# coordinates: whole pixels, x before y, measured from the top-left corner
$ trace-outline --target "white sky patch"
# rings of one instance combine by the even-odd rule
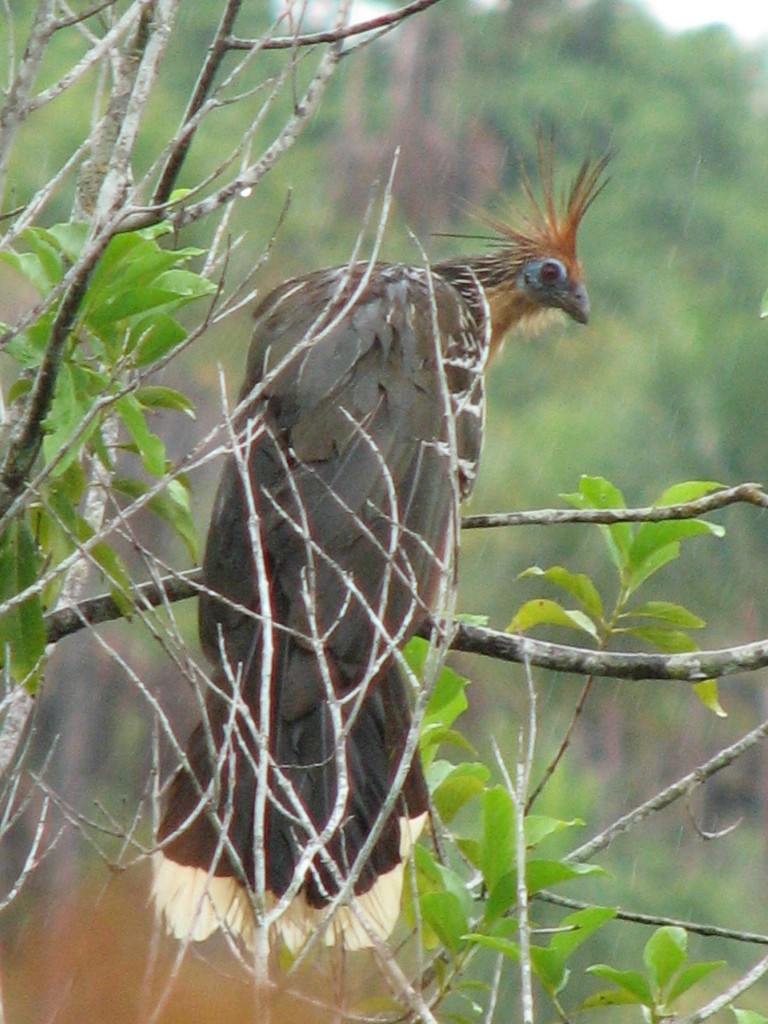
[[[768,2],[764,0],[638,0],[638,2],[653,14],[665,26],[676,31],[716,23],[728,25],[740,39],[751,42],[768,41]]]

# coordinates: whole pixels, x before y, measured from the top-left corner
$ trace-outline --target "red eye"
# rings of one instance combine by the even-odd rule
[[[540,276],[542,283],[549,285],[555,284],[561,281],[565,275],[565,269],[562,263],[556,260],[547,260],[541,265],[540,272]]]

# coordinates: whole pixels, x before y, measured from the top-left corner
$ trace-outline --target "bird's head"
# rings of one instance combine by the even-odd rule
[[[590,304],[576,250],[576,239],[579,226],[586,212],[608,182],[603,174],[612,155],[609,151],[597,160],[585,159],[570,188],[560,202],[556,199],[554,181],[554,147],[540,139],[538,158],[541,200],[537,198],[529,177],[523,173],[523,188],[528,208],[519,227],[492,218],[487,221],[499,236],[494,254],[484,260],[488,273],[484,282],[491,312],[492,326],[492,347],[498,344],[512,326],[534,326],[549,310],[560,310],[582,325],[589,320]]]
[[[561,309],[579,323],[586,324],[589,318],[589,299],[586,288],[581,279],[578,264],[569,266],[562,260],[553,256],[526,259],[516,274],[516,285],[521,292],[529,298],[534,307]]]

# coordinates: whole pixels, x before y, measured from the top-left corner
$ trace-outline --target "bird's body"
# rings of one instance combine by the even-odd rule
[[[204,719],[189,741],[187,766],[175,776],[161,828],[154,882],[155,898],[172,933],[201,940],[222,924],[248,940],[258,915],[271,912],[287,945],[298,949],[322,924],[325,940],[358,949],[390,934],[398,916],[404,859],[425,824],[428,796],[410,728],[410,702],[398,652],[412,635],[449,606],[454,586],[459,503],[473,487],[482,440],[484,371],[489,355],[512,326],[553,307],[585,323],[589,308],[575,253],[575,232],[582,215],[598,191],[605,160],[583,166],[559,218],[545,185],[545,206],[527,233],[506,230],[506,244],[490,255],[424,267],[361,264],[319,272],[288,282],[267,296],[256,311],[254,336],[208,537],[203,569],[206,590],[200,601],[200,635],[205,656],[215,666]]]

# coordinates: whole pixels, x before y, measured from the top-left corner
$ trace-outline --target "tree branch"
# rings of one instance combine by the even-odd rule
[[[563,523],[612,524],[620,522],[655,522],[693,518],[736,503],[747,503],[768,509],[768,494],[759,483],[745,483],[729,488],[723,488],[696,500],[687,503],[663,506],[651,506],[629,509],[551,509],[467,516],[462,519],[463,529],[471,529],[526,525],[550,525]]]
[[[240,9],[243,0],[228,0],[195,85],[182,121],[182,128],[177,135],[172,151],[162,171],[152,201],[152,205],[162,206],[167,202],[177,182],[179,174],[193,141],[195,132],[182,130],[196,117],[210,93],[222,62],[227,52],[226,37],[231,31]]]
[[[669,680],[693,682],[755,670],[768,666],[768,639],[734,647],[671,655],[638,653],[602,652],[544,641],[458,622],[449,647],[455,651],[477,654],[503,661],[525,664],[554,671],[631,680]],[[46,616],[47,642],[54,643],[85,627],[123,618],[123,614],[112,596],[104,594],[83,601],[72,607],[51,612]],[[195,569],[177,575],[165,577],[158,582],[147,582],[136,586],[131,595],[137,607],[151,608],[197,596],[202,581],[201,570]],[[421,632],[429,635],[429,626]]]
[[[412,0],[414,1],[397,10],[368,20],[330,30],[307,34],[298,34],[268,39],[245,39],[233,36],[227,39],[227,45],[230,50],[271,49],[291,49],[297,47],[307,47],[325,43],[336,43],[357,35],[392,27],[412,16],[440,2],[440,0]]]
[[[43,437],[43,422],[50,409],[67,340],[92,271],[108,240],[95,240],[92,258],[82,260],[62,301],[51,328],[50,337],[43,360],[39,368],[22,418],[14,430],[0,472],[0,518],[5,516],[16,497],[25,487],[29,473],[39,452]]]
[[[688,1017],[679,1018],[679,1024],[699,1024],[721,1010],[728,1007],[741,995],[768,973],[768,956],[765,956],[746,972],[726,990]]]
[[[670,655],[637,653],[601,652],[536,640],[516,634],[510,634],[484,627],[460,624],[450,646],[453,650],[484,655],[498,660],[529,664],[554,671],[635,680],[671,680],[694,682],[754,670],[768,666],[768,639],[729,648]]]
[[[732,763],[747,751],[768,737],[768,720],[758,726],[658,793],[618,819],[586,843],[569,853],[566,860],[579,863],[590,862],[595,855],[609,846],[616,838],[657,812],[688,793],[695,787]]]
[[[685,919],[674,918],[661,915],[648,914],[616,908],[615,919],[655,928],[664,927],[679,927],[690,933],[708,937],[721,938],[744,943],[768,946],[768,934],[732,929]],[[582,910],[590,908],[595,904],[585,901],[579,900],[546,890],[540,890],[531,897],[535,900],[574,910]]]

